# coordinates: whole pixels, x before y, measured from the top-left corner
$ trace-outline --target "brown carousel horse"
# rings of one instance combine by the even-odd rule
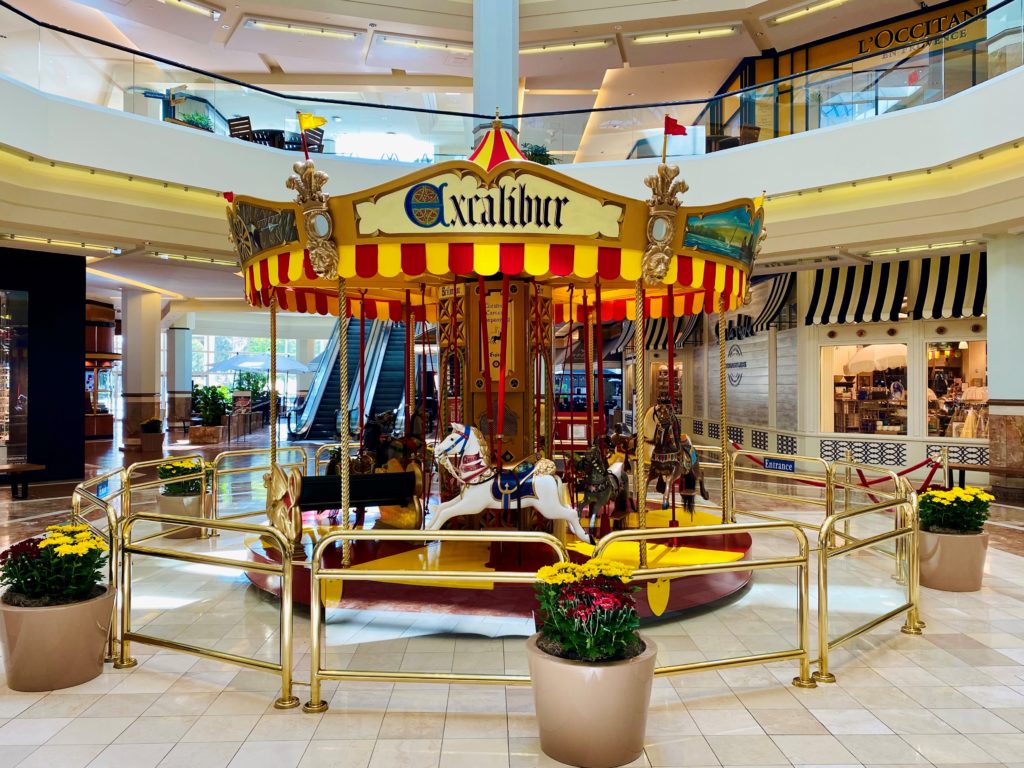
[[[620,465],[617,472],[610,469],[604,452],[599,444],[595,444],[585,452],[575,456],[575,488],[581,496],[581,511],[585,504],[592,529],[599,511],[601,515],[601,535],[605,535],[611,527],[621,528],[630,506],[629,490],[629,478]],[[606,513],[606,508],[609,502],[614,502],[614,508],[610,513]]]
[[[690,514],[692,520],[695,509],[695,495],[699,486],[700,494],[706,501],[710,499],[704,483],[704,475],[696,452],[689,437],[682,432],[678,418],[669,405],[660,403],[648,409],[643,422],[644,445],[647,461],[647,476],[641,479],[638,486],[644,493],[651,476],[657,476],[656,490],[665,495],[662,508],[667,510],[671,505],[673,522],[675,522],[675,485],[678,480],[682,480],[681,490],[684,510]]]

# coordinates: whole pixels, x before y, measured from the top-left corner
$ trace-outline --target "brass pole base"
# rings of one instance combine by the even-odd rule
[[[808,679],[806,680],[799,677],[793,678],[792,685],[799,688],[807,689],[816,688],[817,684],[812,675],[812,679]]]
[[[901,633],[908,635],[923,635],[921,625],[917,624],[906,623],[900,628]]]
[[[812,677],[816,682],[823,683],[835,683],[836,679],[835,675],[831,673],[822,673],[817,671],[812,673]]]
[[[274,708],[280,710],[293,708],[299,706],[300,702],[299,698],[295,696],[291,696],[289,697],[282,697],[275,700],[274,704]]]
[[[139,664],[135,658],[129,658],[123,661],[115,659],[113,663],[113,668],[118,669],[126,669],[135,667]]]
[[[315,703],[310,701],[302,706],[303,711],[307,713],[321,713],[328,710],[328,705],[326,701],[322,701]]]

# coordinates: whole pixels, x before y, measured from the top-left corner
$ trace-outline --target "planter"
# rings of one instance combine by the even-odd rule
[[[223,442],[225,438],[225,426],[191,426],[189,432],[190,443],[194,445],[209,445]]]
[[[199,518],[203,518],[203,497],[198,494],[185,496],[165,495],[158,496],[158,512],[163,514]],[[189,527],[166,534],[166,538],[181,539],[187,539],[200,537],[201,529],[197,527]],[[161,523],[161,530],[168,531],[180,527],[169,523]]]
[[[143,432],[138,436],[140,437],[141,449],[143,452],[162,453],[164,440],[164,433],[147,433]]]
[[[549,655],[537,646],[538,633],[526,642],[542,751],[551,758],[569,765],[590,768],[612,768],[635,761],[643,751],[648,709],[657,653],[656,645],[649,637],[641,636],[646,648],[640,655],[628,660],[605,663],[590,663],[563,659]],[[587,727],[585,723],[596,723],[600,727]]]
[[[978,591],[982,585],[989,537],[989,533],[967,534],[945,534],[922,531],[919,534],[920,582],[925,587],[946,591],[959,592]]]
[[[108,587],[103,595],[80,602],[48,607],[16,607],[0,602],[0,616],[2,620],[2,645],[7,687],[17,691],[47,691],[75,686],[96,678],[103,671],[104,655],[114,604],[115,591]]]

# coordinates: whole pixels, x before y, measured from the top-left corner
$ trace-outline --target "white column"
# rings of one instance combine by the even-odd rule
[[[167,328],[167,431],[180,426],[183,420],[187,423],[190,417],[191,409],[192,363],[192,329],[194,325],[194,313],[187,313]]]
[[[122,326],[123,343],[122,348],[122,396],[124,404],[122,428],[124,450],[136,450],[140,449],[139,426],[143,420],[160,416],[161,295],[133,288],[123,288],[121,292]]]
[[[1024,303],[1020,300],[1024,291],[1024,235],[1012,235],[989,239],[987,247],[987,297],[988,377],[990,412],[990,461],[993,466],[1024,468],[1024,360],[1021,355],[1020,329],[1024,326]],[[1002,501],[1024,501],[1024,479],[1001,477],[994,474],[990,479],[997,498]]]
[[[497,109],[503,116],[518,113],[519,63],[519,0],[473,0],[473,61],[474,113],[488,115]],[[487,122],[474,129],[474,144],[489,127]]]

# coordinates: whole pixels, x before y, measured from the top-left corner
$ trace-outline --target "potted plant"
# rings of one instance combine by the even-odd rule
[[[158,466],[158,477],[163,480],[172,480],[179,477],[190,478],[164,484],[158,497],[158,511],[162,514],[199,518],[203,516],[204,506],[203,482],[200,473],[208,471],[201,460],[188,459],[167,462]],[[166,534],[168,538],[197,538],[201,532],[198,527],[189,527],[177,530],[178,526],[170,523],[161,523],[161,529],[172,532]]]
[[[195,445],[215,444],[224,441],[224,433],[223,420],[231,405],[231,396],[227,387],[210,385],[202,387],[193,387],[193,406],[200,416],[202,422],[201,426],[191,426],[190,431],[190,442]]]
[[[184,113],[179,118],[180,122],[184,123],[190,126],[209,132],[213,132],[213,124],[208,115],[200,112]]]
[[[108,545],[84,525],[50,525],[43,536],[21,541],[0,554],[0,584],[7,587],[0,601],[1,634],[7,687],[19,691],[46,691],[79,685],[96,677],[102,672],[105,648],[114,604],[115,588],[101,584]]]
[[[161,419],[157,418],[151,418],[144,421],[140,424],[140,430],[141,450],[145,452],[162,452],[164,435],[163,430],[163,423]]]
[[[638,633],[639,619],[629,583],[630,568],[616,562],[594,559],[585,564],[561,563],[540,569],[536,589],[540,610],[540,631],[528,639],[527,650],[542,751],[559,762],[590,768],[611,768],[633,762],[642,752],[657,650],[652,640]],[[595,728],[582,727],[581,718],[601,725]]]
[[[557,159],[551,155],[549,149],[542,145],[529,143],[525,143],[519,146],[525,158],[529,161],[548,166],[559,163]]]
[[[982,585],[989,535],[982,529],[989,516],[989,506],[994,497],[981,489],[972,487],[954,488],[947,490],[928,490],[919,497],[919,541],[920,583],[929,588],[958,592],[979,590]]]

